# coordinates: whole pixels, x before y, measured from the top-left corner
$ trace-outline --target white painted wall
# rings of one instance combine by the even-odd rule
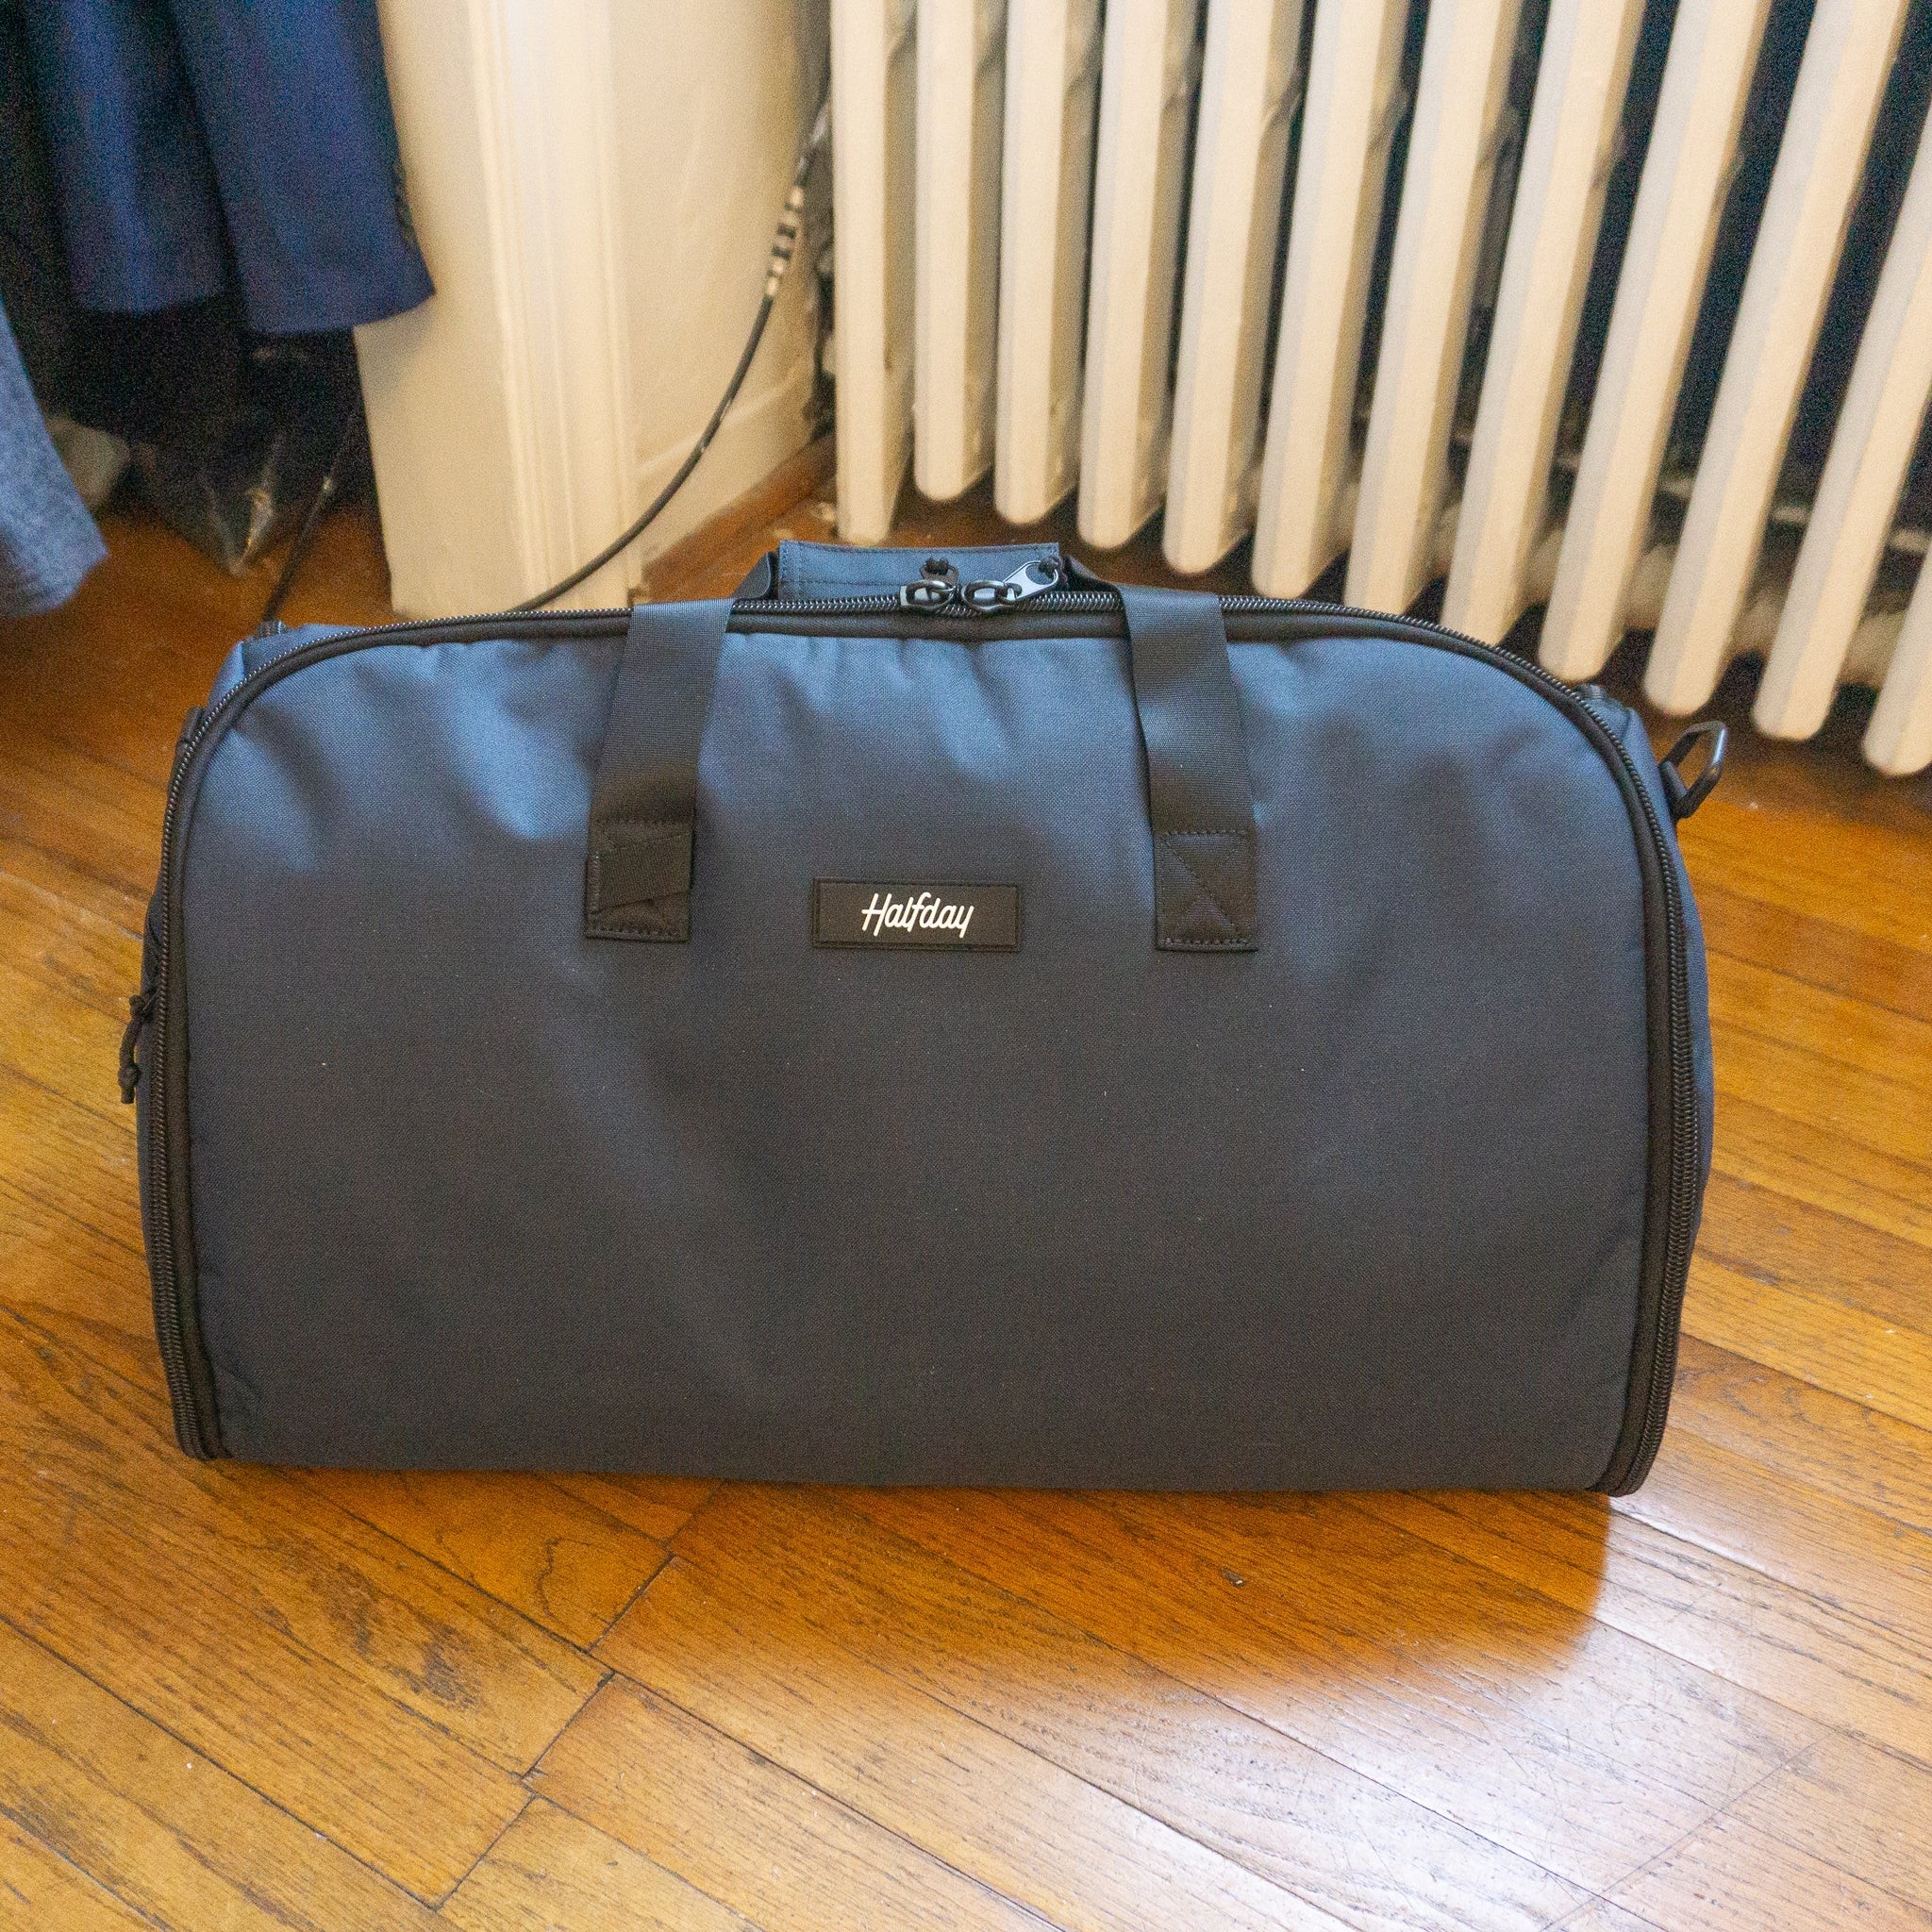
[[[569,573],[629,523],[681,462],[733,368],[755,312],[799,136],[825,71],[824,0],[381,0],[383,33],[410,205],[438,294],[419,310],[357,332],[393,602],[406,614],[499,609]],[[580,606],[621,603],[653,555],[762,478],[806,441],[816,329],[809,243],[802,249],[743,391],[691,483],[638,545],[563,601]]]

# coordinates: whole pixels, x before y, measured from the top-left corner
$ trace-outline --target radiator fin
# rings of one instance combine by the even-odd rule
[[[940,501],[957,497],[985,475],[992,463],[1006,28],[1006,0],[920,0],[918,11],[915,260],[914,476],[921,493]]]
[[[1257,590],[1297,595],[1343,557],[1349,601],[1399,611],[1440,580],[1445,622],[1495,641],[1541,606],[1540,658],[1564,677],[1592,677],[1627,632],[1651,630],[1644,688],[1666,711],[1696,709],[1739,655],[1765,657],[1753,716],[1769,735],[1810,736],[1847,683],[1875,688],[1864,755],[1887,774],[1932,765],[1932,0],[832,0],[840,524],[853,541],[883,537],[908,468],[927,497],[953,498],[991,472],[994,505],[1010,523],[1034,524],[1076,491],[1078,533],[1097,549],[1120,546],[1158,516],[1168,563],[1192,574],[1242,552]]]
[[[1003,517],[1023,525],[1044,516],[1073,489],[1077,468],[1081,354],[1095,121],[1099,81],[1100,0],[1009,0],[1001,224],[994,503]]]
[[[837,478],[841,532],[853,542],[878,542],[889,533],[912,445],[912,397],[914,89],[911,0],[831,0],[832,102],[838,149],[834,175],[835,378],[837,392]]]

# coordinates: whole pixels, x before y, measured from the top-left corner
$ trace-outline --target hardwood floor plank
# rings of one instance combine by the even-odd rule
[[[1888,1172],[1897,1173],[1892,1163],[1908,1163],[1922,1172],[1924,1186],[1932,1189],[1932,1095],[1925,1091],[1922,1065],[1915,1058],[1896,1060],[1887,1074],[1863,1069],[1811,1046],[1795,1043],[1735,1024],[1724,1033],[1724,1049],[1717,1060],[1716,1078],[1720,1118],[1731,1101],[1768,1102],[1781,1114],[1885,1159]]]
[[[67,1661],[79,1664],[112,1692],[303,1824],[420,1897],[433,1901],[460,1879],[520,1807],[525,1794],[518,1781],[425,1727],[405,1729],[358,1706],[350,1689],[275,1633],[250,1629],[188,1582],[172,1582],[167,1603],[149,1608],[117,1592],[103,1562],[75,1557],[44,1593],[10,1591],[3,1614]],[[42,1546],[32,1558],[49,1569],[61,1562],[60,1552]],[[12,1573],[17,1549],[10,1539],[0,1546],[0,1561]]]
[[[85,1333],[84,1352],[114,1368],[165,1405],[165,1389],[154,1343],[149,1284],[135,1201],[130,1128],[104,1122],[0,1066],[0,1146],[17,1129],[33,1133],[34,1150],[0,1171],[0,1306],[77,1336]]]
[[[1780,1932],[1843,1932],[1854,1925],[1863,1932],[1927,1932],[1932,1915],[1732,1817],[1712,1823],[1611,1894],[1662,1932],[1756,1932],[1774,1925]]]
[[[827,1491],[726,1486],[679,1538],[678,1556],[731,1598],[787,1630],[807,1626],[970,1717],[1233,1858],[1364,1932],[1419,1928],[1526,1928],[1549,1924],[1579,1902],[1579,1890],[1390,1790],[876,1525]],[[608,1649],[614,1657],[627,1629],[621,1625]]]
[[[1694,888],[1706,872],[1720,874],[1727,887],[1803,914],[1822,915],[1856,931],[1924,953],[1932,951],[1932,857],[1924,839],[1909,831],[1785,806],[1727,796],[1721,789],[1681,833]]]
[[[19,1472],[0,1517],[0,1612],[59,1657],[316,1829],[422,1896],[436,1897],[460,1877],[525,1800],[516,1775],[371,1686],[366,1660],[355,1672],[297,1641],[277,1605],[285,1587],[277,1560],[293,1541],[245,1523],[225,1570],[215,1534],[182,1537],[165,1479],[130,1489],[104,1474],[96,1459],[101,1430],[67,1398],[40,1408],[38,1392],[55,1379],[50,1366],[15,1340],[17,1324],[0,1331],[0,1465]],[[382,1608],[349,1570],[338,1607],[353,1643]],[[462,1680],[460,1657],[426,1653],[445,1682]],[[248,1589],[239,1596],[226,1588],[236,1567],[248,1571]]]
[[[56,1928],[56,1932],[150,1932],[153,1922],[139,1915],[0,1811],[0,1923],[22,1928]]]
[[[34,980],[9,964],[0,961],[0,1072],[16,1075],[36,1088],[38,1105],[49,1094],[69,1101],[90,1118],[84,1131],[96,1135],[116,1159],[128,1156],[133,1146],[133,1110],[121,1111],[117,1081],[119,1044],[126,1007],[117,1018],[68,993]]]
[[[22,849],[0,840],[0,960],[44,986],[56,988],[104,1015],[122,1021],[126,1017],[128,996],[138,988],[140,976],[140,934],[12,865]]]
[[[47,742],[0,708],[0,832],[37,847],[112,899],[132,892],[143,904],[153,889],[159,852],[166,758],[154,776],[137,776],[112,763]]]
[[[1759,1463],[1772,1472],[1845,1503],[1871,1509],[1923,1532],[1932,1533],[1932,1434],[1688,1335],[1680,1342],[1677,1377],[1671,1411],[1671,1430],[1690,1431]]]
[[[78,1872],[152,1922],[191,1932],[206,1927],[317,1932],[429,1932],[435,1918],[422,1905],[6,1624],[0,1625],[0,1815],[24,1824]],[[40,1916],[29,1922],[42,1927],[65,1924],[58,1916]]]
[[[1331,1498],[1096,1497],[881,1491],[854,1493],[863,1513],[1114,1644],[1587,1889],[1599,1890],[1641,1864],[1816,1738],[1815,1724]]]
[[[136,1142],[132,1109],[121,1110],[117,1088],[103,1078],[93,1094],[86,1091],[86,1075],[112,1075],[113,1063],[99,1057],[104,1039],[111,1032],[118,1052],[118,1030],[110,1021],[75,1002],[48,998],[24,1002],[8,1023],[0,1023],[0,1085],[12,1090],[8,1100],[14,1118],[27,1115],[51,1122],[50,1147],[9,1162],[8,1178],[106,1230],[139,1229],[138,1193],[124,1196],[104,1175],[134,1185]],[[12,1025],[37,1019],[43,1023],[37,1041],[7,1037]],[[0,998],[16,977],[0,966]],[[34,1062],[41,1061],[51,1079],[37,1077]],[[64,1165],[79,1158],[79,1167]]]
[[[1932,1247],[1932,1174],[1919,1165],[1840,1138],[1830,1128],[1778,1110],[1734,1091],[1722,1097],[1712,1159],[1717,1170],[1739,1179],[1774,1189],[1812,1206],[1859,1221],[1907,1241]]]
[[[8,720],[58,751],[112,767],[135,778],[159,783],[167,776],[170,757],[183,716],[205,698],[222,653],[209,639],[173,638],[157,631],[134,650],[42,651],[34,675],[8,707]],[[8,655],[0,641],[0,667]]]
[[[1845,1738],[1830,1737],[1738,1801],[1732,1815],[1767,1835],[1841,1872],[1857,1876],[1932,1915],[1932,1772]]]
[[[1492,1495],[1442,1493],[1361,1497],[1358,1507],[1704,1671],[1826,1724],[1843,1724],[1920,1756],[1932,1757],[1932,1650],[1925,1642],[1929,1618],[1909,1608],[1904,1585],[1890,1595],[1891,1621],[1882,1624],[1621,1510],[1609,1511],[1599,1499],[1529,1494]],[[1891,1539],[1911,1539],[1917,1533],[1880,1525]]]
[[[1776,1191],[1715,1172],[1707,1190],[1697,1242],[1697,1254],[1750,1279],[1800,1289],[1923,1334],[1932,1334],[1932,1250]]]
[[[1888,778],[1863,763],[1856,753],[1868,708],[1852,692],[1840,692],[1819,734],[1802,743],[1767,738],[1746,724],[1758,683],[1752,664],[1735,660],[1713,704],[1731,720],[1731,768],[1725,781],[1726,802],[1740,810],[1768,808],[1914,836],[1924,828],[1925,809],[1932,805],[1932,787],[1924,780]],[[1656,711],[1640,694],[1645,641],[1635,634],[1623,646],[1620,662],[1606,669],[1609,686],[1638,705],[1649,723],[1654,744],[1660,755],[1682,730],[1681,721]]]
[[[1881,1085],[1896,1085],[1932,1102],[1932,1020],[1906,1016],[1859,995],[1828,990],[1750,959],[1722,953],[1711,956],[1710,1017],[1733,1049],[1740,1037],[1772,1041]],[[1857,1101],[1863,1090],[1853,1084],[1849,1094]]]
[[[1750,1279],[1716,1262],[1694,1261],[1682,1321],[1687,1333],[1708,1344],[1765,1364],[1922,1429],[1932,1428],[1932,1337],[1791,1287]]]
[[[9,691],[9,713],[84,749],[133,762],[142,745],[158,746],[163,762],[184,708],[203,699],[215,669],[230,645],[254,628],[278,571],[284,545],[237,577],[214,568],[147,511],[117,506],[101,518],[110,556],[65,606],[29,620],[0,624],[0,687]],[[347,506],[316,527],[313,547],[283,613],[288,622],[377,623],[392,617],[379,529],[369,506]]]
[[[665,1542],[675,1538],[696,1508],[717,1487],[709,1480],[685,1477],[565,1473],[554,1473],[549,1478],[576,1498],[655,1540]]]
[[[0,1142],[10,1154],[0,1191],[0,1303],[20,1310],[83,1318],[90,1324],[89,1352],[143,1386],[160,1390],[139,1212],[133,1108],[121,1105],[114,1077],[127,994],[139,977],[139,941],[64,896],[0,874]],[[29,917],[12,923],[4,916],[8,899]]]
[[[79,1351],[147,1393],[157,1416],[166,1413],[167,1393],[152,1329],[144,1263],[124,1246],[63,1216],[0,1180],[0,1310],[35,1325],[69,1335]]]
[[[1599,1899],[1575,1916],[1562,1921],[1560,1932],[1660,1932],[1652,1922],[1638,1918],[1633,1912]]]
[[[550,1749],[530,1781],[538,1792],[758,1924],[773,1927],[916,1924],[945,1932],[1001,1927],[1001,1932],[1040,1932],[1042,1920],[891,1833],[654,1693],[619,1676],[607,1685]]]
[[[0,813],[0,871],[18,893],[33,895],[40,908],[27,915],[29,927],[38,926],[43,919],[81,918],[99,921],[132,943],[130,958],[138,959],[140,939],[154,881],[151,877],[143,888],[132,882],[111,882],[89,874],[44,848],[12,833],[7,817]],[[135,981],[129,978],[122,996],[134,991]],[[158,855],[158,828],[157,824],[157,859]]]
[[[1667,1433],[1662,1452],[1643,1489],[1612,1504],[1614,1511],[1753,1569],[1891,1633],[1924,1657],[1924,1695],[1932,1700],[1932,1536],[1854,1502],[1811,1489],[1789,1472],[1729,1450],[1687,1428]]]
[[[181,1455],[145,1400],[54,1341],[15,1325],[0,1341],[0,1439],[38,1468],[47,1491],[108,1532],[145,1541],[355,1679],[516,1773],[527,1768],[601,1681],[601,1671],[580,1652],[280,1472],[232,1463],[199,1463]]]
[[[513,1472],[391,1472],[315,1470],[303,1479],[341,1507],[577,1646],[594,1642],[665,1558],[665,1547],[543,1478]]]
[[[543,1800],[535,1799],[442,1907],[440,1917],[462,1932],[758,1932],[747,1920],[614,1839]]]
[[[1932,951],[1859,932],[1832,916],[1796,911],[1735,890],[1723,871],[1700,860],[1693,872],[1693,887],[1712,958],[1738,958],[1773,970],[1795,981],[1857,998],[1866,1004],[1917,1021],[1932,1021]]]
[[[1073,1932],[1120,1932],[1150,1924],[1304,1928],[1304,1932],[1335,1932],[1338,1921],[1167,1824],[922,1692],[778,1608],[713,1588],[694,1567],[675,1557],[602,1643],[597,1653],[621,1672],[946,1863]]]

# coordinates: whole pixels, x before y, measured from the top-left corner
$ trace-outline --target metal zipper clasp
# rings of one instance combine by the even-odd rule
[[[935,614],[988,615],[1013,609],[1061,585],[1064,572],[1059,560],[1050,558],[1031,558],[1004,578],[959,582],[955,571],[944,576],[931,571],[919,579],[901,587],[898,598],[902,608]]]

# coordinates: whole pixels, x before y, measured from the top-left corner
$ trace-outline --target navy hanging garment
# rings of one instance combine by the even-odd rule
[[[295,334],[344,328],[412,308],[433,291],[402,200],[396,142],[373,0],[256,0],[245,8],[202,0],[40,0],[26,14],[37,92],[53,155],[75,295],[91,310],[143,313],[208,298],[235,278],[250,327],[262,334]]]

